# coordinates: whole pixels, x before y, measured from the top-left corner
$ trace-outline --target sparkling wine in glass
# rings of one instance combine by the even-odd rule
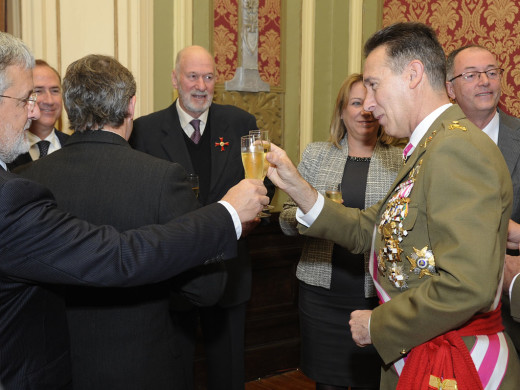
[[[332,186],[331,188],[327,189],[325,193],[326,197],[337,203],[343,203],[341,188],[341,184],[337,184],[339,185]]]
[[[249,135],[247,136],[241,136],[241,149],[242,161],[244,166],[245,174],[245,178],[263,180],[265,176],[264,173],[264,160],[265,154],[264,149],[260,142],[255,142],[255,138]]]
[[[264,169],[264,165],[265,155],[264,148],[261,142],[251,135],[241,136],[241,153],[246,179],[256,179],[263,180],[265,176]],[[256,217],[267,217],[270,215],[260,212]]]
[[[249,134],[255,137],[256,142],[260,141],[264,149],[264,179],[267,174],[269,166],[270,165],[265,156],[271,149],[271,144],[269,136],[269,130],[249,130]],[[266,211],[274,209],[274,206],[270,205],[266,205],[263,210]]]

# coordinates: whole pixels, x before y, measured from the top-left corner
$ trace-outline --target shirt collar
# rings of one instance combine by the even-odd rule
[[[499,114],[497,110],[491,121],[481,130],[485,133],[492,139],[495,144],[499,143],[498,142],[499,128]]]
[[[413,132],[408,143],[413,145],[409,151],[408,156],[412,154],[419,142],[423,137],[436,119],[447,109],[453,104],[449,103],[439,107],[432,112],[422,120]]]
[[[28,142],[29,140],[30,146],[29,153],[33,161],[38,159],[40,155],[39,149],[36,143],[42,140],[37,136],[29,131],[26,132]],[[61,144],[56,134],[56,130],[54,128],[47,137],[43,139],[50,142],[48,153],[49,154],[61,148]]]
[[[0,161],[0,166],[2,166],[5,171],[7,171],[7,167],[5,163],[1,160]]]
[[[209,112],[209,109],[203,112],[198,118],[194,118],[187,113],[181,108],[179,98],[176,102],[176,107],[178,114],[181,126],[183,130],[189,138],[194,133],[194,129],[190,123],[193,119],[200,119],[200,131],[202,136],[206,125]]]

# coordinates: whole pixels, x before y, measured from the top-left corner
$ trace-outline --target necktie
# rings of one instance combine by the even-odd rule
[[[196,119],[193,119],[190,123],[195,130],[191,137],[191,140],[196,144],[198,144],[200,140],[201,136],[200,129],[200,120]]]
[[[46,156],[48,152],[50,144],[50,142],[45,140],[42,140],[37,143],[40,153],[40,158]]]
[[[409,151],[413,148],[413,145],[410,143],[404,148],[403,153],[403,159],[405,163],[407,160]]]

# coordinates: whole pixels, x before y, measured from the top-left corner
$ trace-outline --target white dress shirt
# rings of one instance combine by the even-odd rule
[[[33,161],[37,160],[40,156],[40,152],[37,143],[42,140],[37,136],[29,131],[26,132],[27,136],[30,146],[29,153]],[[53,129],[51,133],[43,140],[45,140],[50,142],[48,153],[49,154],[61,148],[61,144],[56,134],[56,129]]]
[[[499,126],[499,114],[497,110],[495,114],[491,120],[486,127],[485,127],[481,130],[488,135],[493,141],[496,144],[498,144]]]
[[[190,123],[193,119],[200,119],[200,131],[202,137],[207,123],[208,113],[209,115],[209,109],[204,112],[197,118],[193,118],[182,109],[179,102],[179,99],[177,99],[176,106],[181,126],[186,135],[190,138],[195,131],[193,127]]]

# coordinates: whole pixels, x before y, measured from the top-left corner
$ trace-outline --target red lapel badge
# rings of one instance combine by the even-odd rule
[[[215,147],[221,146],[221,150],[219,151],[225,151],[225,146],[229,146],[229,142],[225,142],[223,141],[223,137],[219,137],[220,141],[221,142],[215,142]]]

